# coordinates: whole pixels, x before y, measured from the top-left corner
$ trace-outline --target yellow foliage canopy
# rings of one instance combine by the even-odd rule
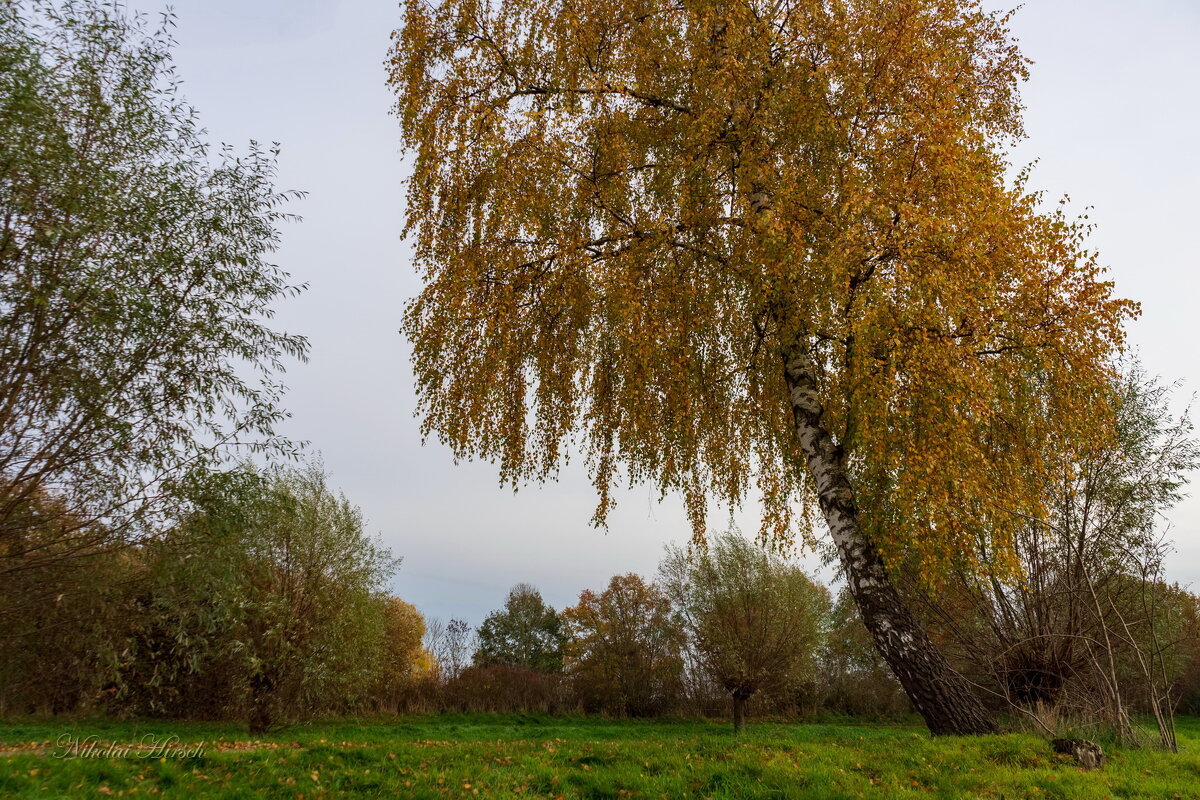
[[[431,653],[421,645],[426,629],[424,618],[414,605],[395,597],[387,597],[382,600],[385,623],[385,634],[380,667],[381,677],[387,688],[400,689],[435,671],[436,665]]]
[[[391,74],[407,149],[414,155],[406,225],[426,287],[406,313],[424,425],[461,456],[492,458],[512,484],[551,477],[574,443],[584,454],[601,500],[594,519],[603,523],[619,466],[631,479],[685,492],[694,527],[703,531],[706,496],[738,504],[755,488],[764,506],[763,534],[786,538],[803,529],[813,501],[793,425],[780,357],[788,347],[804,347],[817,366],[826,424],[844,454],[868,528],[885,556],[914,555],[931,568],[946,565],[985,527],[1001,551],[1018,517],[1037,513],[1048,453],[1058,441],[1085,439],[1105,430],[1109,359],[1135,306],[1114,296],[1085,240],[1086,228],[1005,179],[1007,145],[1022,135],[1018,89],[1027,67],[1001,17],[964,0],[449,0],[435,6],[410,0],[392,53]]]

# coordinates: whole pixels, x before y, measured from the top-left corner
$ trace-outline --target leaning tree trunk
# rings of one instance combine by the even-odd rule
[[[996,732],[996,725],[963,676],[953,669],[905,604],[888,575],[880,553],[861,527],[851,484],[845,470],[845,453],[823,425],[823,408],[817,388],[815,368],[807,351],[799,345],[784,354],[784,369],[799,442],[815,484],[818,501],[836,547],[850,591],[878,651],[891,668],[910,701],[934,735],[970,735]]]

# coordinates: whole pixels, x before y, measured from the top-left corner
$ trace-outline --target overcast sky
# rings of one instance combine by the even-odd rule
[[[362,508],[370,526],[404,560],[392,588],[431,617],[461,617],[476,625],[516,582],[532,582],[556,608],[573,603],[582,588],[601,588],[614,573],[653,573],[665,542],[685,542],[690,533],[680,503],[641,488],[622,494],[607,534],[588,527],[595,500],[580,470],[567,470],[559,483],[514,493],[498,488],[495,468],[485,463],[455,464],[436,441],[421,447],[406,343],[397,332],[404,303],[419,287],[401,240],[404,165],[383,64],[400,13],[397,2],[361,0],[175,0],[178,72],[213,141],[243,144],[250,139],[282,143],[279,186],[310,193],[292,207],[305,221],[287,227],[276,261],[311,289],[279,307],[279,326],[311,338],[312,360],[288,371],[288,405],[294,415],[282,431],[321,450],[334,483]],[[1196,0],[1028,0],[1013,22],[1025,53],[1036,61],[1024,93],[1029,137],[1016,154],[1018,161],[1040,160],[1032,183],[1055,196],[1068,192],[1079,209],[1088,204],[1098,228],[1094,238],[1120,294],[1142,302],[1144,311],[1130,335],[1149,371],[1185,382],[1182,400],[1200,385],[1197,216],[1196,190],[1200,183],[1200,4]],[[1170,514],[1179,553],[1168,564],[1171,579],[1200,584],[1200,499],[1192,498]],[[152,0],[130,0],[131,7],[157,13],[165,6]],[[738,518],[748,533],[757,527],[748,512]]]

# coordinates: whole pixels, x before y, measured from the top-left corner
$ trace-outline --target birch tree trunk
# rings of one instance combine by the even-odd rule
[[[954,670],[907,607],[889,577],[880,554],[861,526],[852,486],[845,470],[845,451],[835,442],[823,423],[824,409],[817,390],[815,366],[803,345],[796,345],[784,353],[784,369],[797,435],[816,488],[819,504],[838,553],[849,589],[878,651],[892,670],[909,699],[933,735],[977,735],[997,732],[996,724],[964,678]]]

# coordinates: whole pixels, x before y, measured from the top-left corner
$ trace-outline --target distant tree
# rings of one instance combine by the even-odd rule
[[[693,643],[710,673],[732,697],[735,731],[744,729],[747,700],[757,693],[784,689],[814,672],[829,602],[827,590],[813,582],[802,570],[733,532],[714,537],[705,548],[683,549],[670,546],[660,568],[663,585],[689,629]]]
[[[562,617],[567,638],[564,653],[564,671],[573,679],[577,692],[590,707],[616,710],[635,717],[659,713],[678,696],[683,665],[682,652],[686,635],[673,617],[670,601],[657,585],[646,582],[636,574],[612,577],[606,590],[598,595],[588,589],[581,593],[578,604],[563,610]]]
[[[824,707],[838,713],[868,716],[888,716],[912,712],[911,708],[900,686],[873,645],[870,634],[864,626],[851,594],[842,586],[831,607],[826,634],[820,652],[818,695]]]
[[[545,603],[540,594],[532,585],[522,583],[517,585],[509,592],[503,609],[492,612],[479,628],[474,663],[480,666],[502,666],[521,667],[547,673],[562,672],[563,624],[557,612]]]
[[[263,732],[280,721],[301,716],[315,709],[335,709],[365,695],[377,680],[389,626],[412,626],[403,639],[406,644],[421,641],[414,620],[406,619],[400,606],[392,620],[379,592],[396,563],[382,547],[364,535],[361,512],[343,496],[332,491],[319,464],[298,469],[245,467],[224,477],[195,499],[195,509],[167,539],[149,546],[158,557],[158,578],[146,609],[158,628],[148,639],[160,647],[141,654],[139,683],[171,687],[218,663],[228,670],[232,693],[243,702],[253,732]]]
[[[444,624],[440,619],[432,618],[426,631],[425,646],[433,656],[439,676],[443,681],[453,680],[467,667],[471,664],[473,654],[478,648],[476,631],[464,620],[455,618]]]
[[[1179,646],[1182,663],[1176,690],[1179,701],[1178,712],[1192,716],[1200,716],[1200,596],[1189,593],[1185,602],[1181,604],[1181,625],[1184,635]]]
[[[385,708],[396,709],[403,695],[422,678],[436,672],[436,662],[434,656],[423,644],[426,632],[425,620],[415,606],[396,597],[387,597],[377,600],[382,606],[384,621],[384,636],[378,660],[379,673],[377,695]]]
[[[251,144],[247,152],[211,151],[193,110],[181,100],[171,60],[170,15],[156,28],[115,0],[19,0],[0,3],[0,576],[41,559],[67,559],[95,552],[96,543],[126,536],[150,514],[171,509],[160,503],[180,476],[240,445],[287,446],[274,434],[282,388],[273,377],[287,356],[305,358],[305,339],[272,330],[272,303],[301,289],[267,259],[278,243],[283,202],[295,195],[274,189],[276,152]],[[23,509],[40,494],[54,497],[60,520],[57,545],[45,542],[46,525],[33,542]]]
[[[97,544],[78,558],[58,560],[39,554],[26,569],[19,559],[11,561],[9,573],[0,585],[0,714],[101,712],[113,709],[115,681],[128,634],[144,621],[139,618],[136,597],[146,575],[145,562],[137,548],[114,548]],[[27,528],[27,542],[36,546],[44,540],[50,550],[64,546],[58,530],[41,531],[35,524]],[[65,524],[59,509],[46,515],[52,525]],[[36,498],[30,501],[30,514],[36,514],[41,504]]]

